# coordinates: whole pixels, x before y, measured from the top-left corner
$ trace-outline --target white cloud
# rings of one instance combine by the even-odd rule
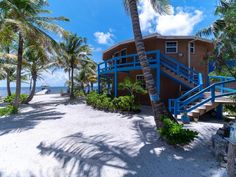
[[[114,43],[113,39],[114,35],[112,32],[111,28],[108,32],[95,32],[94,35],[96,39],[96,40],[99,44],[103,44],[107,45],[112,44]]]
[[[157,32],[163,35],[188,35],[192,33],[195,26],[197,24],[202,20],[203,12],[199,10],[190,10],[185,8],[179,7],[173,8],[175,7],[170,6],[170,14],[166,15],[160,15],[154,11],[151,5],[149,0],[141,0],[140,3],[139,7],[140,15],[140,20],[142,31],[150,33]]]
[[[68,79],[68,74],[66,73],[62,70],[56,70],[56,71],[52,73],[50,72],[43,72],[42,75],[43,80],[39,80],[37,84],[39,86],[43,85],[45,84],[53,87],[54,86],[64,86],[66,82]]]

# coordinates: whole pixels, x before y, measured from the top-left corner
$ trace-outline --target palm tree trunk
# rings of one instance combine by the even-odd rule
[[[137,0],[128,0],[130,11],[134,36],[137,53],[140,61],[141,66],[143,71],[144,77],[149,94],[154,115],[155,122],[158,129],[163,126],[162,125],[161,116],[166,115],[164,116],[169,116],[169,113],[166,108],[164,104],[158,99],[159,95],[158,95],[157,91],[153,77],[151,73],[151,69],[145,51],[144,43],[141,31],[139,17],[137,6]],[[159,79],[161,78],[156,78]]]
[[[8,71],[7,74],[7,79],[6,77],[7,85],[7,90],[8,96],[11,96],[11,92],[10,81],[10,76]]]
[[[32,100],[35,94],[36,89],[37,75],[38,74],[34,74],[33,76],[32,74],[32,88],[30,93],[28,97],[24,103],[27,104]]]
[[[71,89],[70,98],[73,99],[74,97],[74,61],[72,58],[71,65]]]
[[[24,44],[23,37],[20,31],[19,33],[19,37],[18,52],[17,66],[16,85],[16,95],[14,103],[14,105],[17,109],[18,108],[20,103],[21,85],[21,74],[22,66],[23,52],[23,48]]]
[[[68,79],[70,82],[71,78],[71,69],[69,69],[68,72]],[[70,93],[70,88],[71,90],[69,82],[68,85],[68,93]]]
[[[7,90],[8,96],[11,96],[11,92],[10,81],[10,71],[7,71],[6,75],[7,73],[6,81],[7,81],[6,85],[7,83]],[[10,48],[9,45],[6,49],[7,53],[10,54]]]

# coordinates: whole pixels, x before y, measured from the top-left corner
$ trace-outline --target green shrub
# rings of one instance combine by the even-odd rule
[[[74,92],[74,95],[77,97],[85,97],[85,95],[83,91],[79,90],[78,90]]]
[[[18,113],[18,109],[15,107],[11,105],[6,106],[8,107],[0,108],[0,116],[9,115],[13,114],[17,114]]]
[[[113,102],[114,105],[117,110],[126,111],[136,111],[140,110],[140,106],[136,104],[135,103],[134,96],[121,96],[119,97],[114,99]]]
[[[169,118],[163,117],[163,127],[159,130],[160,134],[161,137],[166,140],[169,144],[174,145],[184,145],[188,144],[194,140],[194,138],[199,134],[195,131],[193,131],[188,129],[184,129],[183,126],[183,125],[178,124],[170,120]]]
[[[117,98],[112,98],[107,94],[99,94],[95,92],[91,92],[91,93],[87,95],[86,100],[87,104],[93,106],[93,107],[101,110],[112,111],[138,111],[140,110],[140,106],[135,104],[133,96],[121,96]]]
[[[5,103],[13,104],[14,100],[15,100],[15,96],[17,95],[13,94],[11,96],[7,96],[4,100]],[[25,102],[28,97],[28,95],[26,94],[21,94],[20,96],[20,100],[21,104],[23,102]]]

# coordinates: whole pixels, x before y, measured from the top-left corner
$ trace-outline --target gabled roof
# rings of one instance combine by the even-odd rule
[[[147,39],[157,37],[155,38],[162,39],[172,40],[179,39],[183,39],[196,40],[208,43],[212,43],[212,40],[205,39],[200,37],[192,36],[163,36],[157,33],[153,33],[155,34],[151,34],[143,37],[143,39]],[[105,53],[121,45],[129,43],[134,42],[134,39],[128,39],[130,40],[126,40],[118,43],[112,46],[104,51],[102,52]]]

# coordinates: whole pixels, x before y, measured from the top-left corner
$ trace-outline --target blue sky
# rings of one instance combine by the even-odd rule
[[[117,42],[132,38],[132,32],[130,19],[124,9],[122,0],[49,0],[50,5],[49,9],[53,11],[52,16],[64,16],[70,19],[70,22],[64,22],[60,24],[62,26],[67,30],[87,38],[89,43],[93,49],[93,58],[96,62],[100,62],[102,59],[102,51]],[[218,1],[216,0],[170,0],[171,10],[171,15],[160,16],[153,11],[149,3],[149,0],[140,0],[141,2],[139,6],[143,35],[155,32],[161,33],[163,35],[189,35],[194,34],[199,30],[210,25],[215,20],[214,11]],[[57,71],[54,75],[48,73],[44,73],[45,82],[52,86],[63,86],[67,77],[68,76],[61,71]],[[1,86],[5,86],[5,82],[1,81]],[[39,81],[39,86],[42,84]]]

